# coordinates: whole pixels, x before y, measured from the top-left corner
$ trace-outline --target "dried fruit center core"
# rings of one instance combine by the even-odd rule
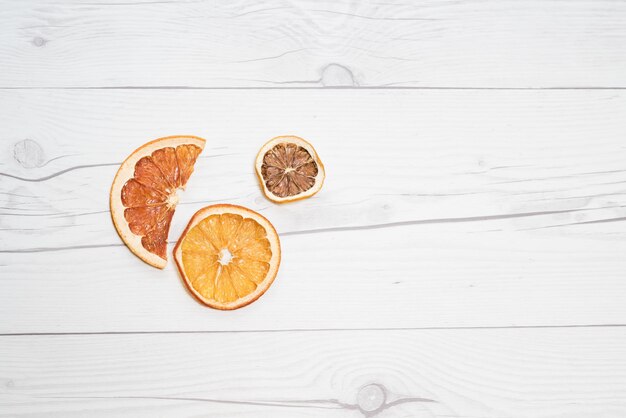
[[[279,143],[265,153],[261,169],[261,173],[267,189],[275,195],[281,197],[295,196],[308,190],[314,186],[318,172],[318,167],[311,155],[306,149],[293,143]]]
[[[166,204],[171,208],[175,208],[176,206],[179,202],[179,197],[177,193],[178,190],[180,190],[180,189],[176,189],[169,195],[166,201]]]
[[[221,265],[228,265],[232,259],[232,254],[227,248],[225,248],[220,251],[219,261]]]

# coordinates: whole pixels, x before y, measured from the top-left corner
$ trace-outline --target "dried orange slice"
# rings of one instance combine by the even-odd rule
[[[160,268],[166,267],[167,259],[167,239],[171,221],[178,201],[177,191],[184,188],[193,170],[195,162],[205,145],[205,139],[191,136],[171,136],[152,141],[135,150],[120,166],[112,184],[110,195],[110,204],[111,214],[116,230],[124,242],[132,252],[148,264]]]
[[[314,147],[308,142],[301,138],[294,136],[279,136],[266,143],[259,152],[256,158],[255,167],[261,187],[266,197],[275,202],[282,203],[298,200],[312,196],[320,190],[325,178],[325,169]]]
[[[174,248],[174,258],[184,282],[195,297],[203,303],[213,308],[224,310],[232,310],[248,305],[260,297],[273,282],[279,268],[281,253],[278,235],[271,223],[261,215],[249,209],[240,206],[225,204],[219,204],[206,207],[198,211],[192,218]]]

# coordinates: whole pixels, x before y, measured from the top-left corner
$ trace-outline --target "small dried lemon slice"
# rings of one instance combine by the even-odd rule
[[[219,204],[206,207],[198,211],[192,218],[174,248],[174,259],[185,284],[197,299],[210,307],[223,310],[232,310],[248,305],[261,296],[273,282],[279,267],[281,256],[279,238],[272,224],[261,215],[251,210],[240,206],[225,204]]]
[[[267,198],[278,203],[283,203],[302,199],[312,196],[320,190],[325,178],[325,169],[314,147],[308,142],[301,138],[294,136],[281,136],[272,139],[263,146],[256,157],[255,168],[262,189]]]

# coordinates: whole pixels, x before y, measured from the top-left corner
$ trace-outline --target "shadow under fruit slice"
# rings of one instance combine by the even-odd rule
[[[308,142],[301,138],[294,136],[280,136],[269,141],[263,146],[256,157],[255,166],[256,172],[262,189],[267,198],[278,203],[283,203],[302,199],[312,196],[320,190],[325,178],[325,169],[314,147]]]
[[[206,207],[198,211],[192,218],[174,248],[174,260],[185,283],[193,295],[201,302],[210,307],[223,310],[231,310],[245,306],[255,301],[267,290],[274,280],[280,264],[281,252],[278,235],[271,223],[261,215],[249,209],[240,206],[225,204],[219,204]]]
[[[152,141],[135,150],[120,166],[112,184],[110,195],[110,206],[112,219],[118,233],[129,249],[145,262],[155,267],[164,268],[167,262],[167,239],[171,221],[178,201],[177,191],[184,188],[192,172],[197,158],[205,146],[205,139],[191,136],[171,136]]]

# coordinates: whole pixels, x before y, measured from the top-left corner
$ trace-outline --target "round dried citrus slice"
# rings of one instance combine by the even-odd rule
[[[324,167],[313,146],[303,139],[295,136],[279,136],[266,143],[259,152],[256,158],[255,167],[261,187],[265,195],[271,200],[278,203],[283,203],[298,200],[312,196],[320,190],[326,177]]]
[[[171,221],[178,201],[177,191],[184,188],[192,172],[197,158],[204,147],[205,140],[197,137],[189,136],[171,136],[152,141],[135,150],[120,166],[112,184],[110,195],[110,206],[112,219],[118,233],[124,242],[132,252],[148,264],[160,268],[166,267],[167,259],[167,239]]]
[[[273,282],[279,268],[281,253],[278,235],[271,223],[261,215],[244,207],[226,204],[219,204],[206,207],[198,211],[192,218],[174,248],[174,259],[182,277],[188,288],[197,299],[210,307],[223,310],[232,310],[248,305],[261,296]]]

